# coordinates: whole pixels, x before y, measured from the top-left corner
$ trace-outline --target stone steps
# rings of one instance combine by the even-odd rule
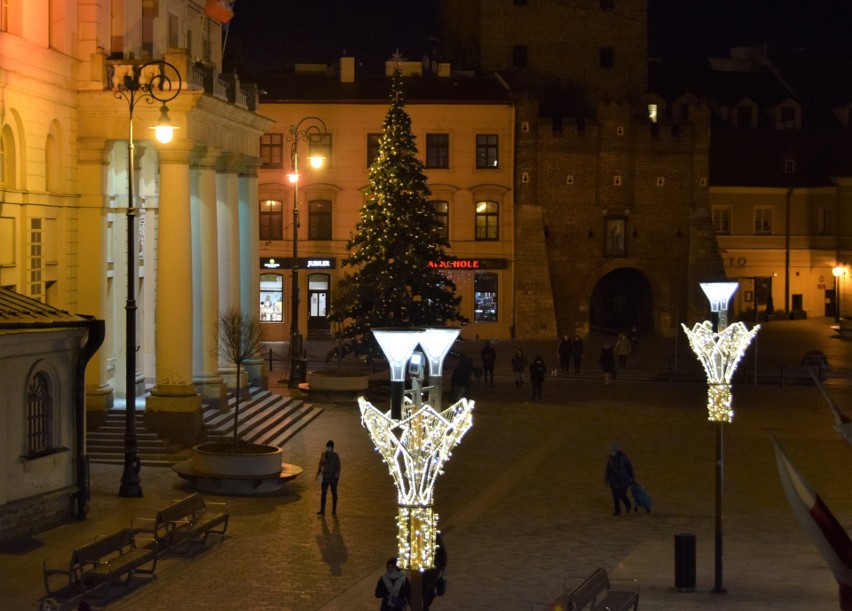
[[[256,443],[281,446],[319,415],[322,410],[300,400],[282,396],[263,389],[251,389],[241,392],[239,420],[240,439]],[[124,438],[126,414],[124,410],[114,409],[107,412],[105,423],[97,429],[87,433],[87,454],[91,463],[124,464]],[[181,447],[146,430],[144,424],[144,411],[137,411],[136,419],[138,455],[144,466],[170,466],[190,457],[190,449]],[[228,398],[228,410],[223,410],[203,405],[202,410],[204,434],[208,440],[229,439],[233,437],[235,398],[231,392]]]

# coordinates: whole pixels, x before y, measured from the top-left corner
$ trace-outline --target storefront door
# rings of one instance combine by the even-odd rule
[[[330,276],[327,274],[309,274],[308,279],[308,334],[310,338],[321,338],[330,334],[330,323],[326,317],[330,296],[329,292],[330,286]]]

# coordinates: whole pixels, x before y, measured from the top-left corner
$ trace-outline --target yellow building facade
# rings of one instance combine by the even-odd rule
[[[354,58],[343,58],[340,70],[333,74],[295,73],[260,103],[260,113],[275,121],[263,138],[258,186],[260,226],[260,291],[259,314],[268,340],[289,340],[291,320],[294,189],[287,177],[292,161],[292,128],[308,117],[317,117],[325,127],[329,158],[320,170],[299,162],[297,259],[299,267],[299,329],[308,340],[328,338],[333,330],[325,317],[343,270],[347,242],[355,231],[369,178],[369,163],[377,151],[377,139],[389,106],[390,77],[355,77]],[[445,226],[450,245],[447,272],[457,285],[462,314],[471,321],[461,330],[464,338],[509,339],[512,335],[515,290],[513,173],[514,143],[514,106],[497,80],[449,76],[448,66],[439,74],[423,76],[418,62],[404,62],[400,66],[405,75],[406,107],[429,184],[437,219]],[[309,154],[307,142],[299,142],[296,154],[301,161]],[[323,90],[324,100],[314,93]]]

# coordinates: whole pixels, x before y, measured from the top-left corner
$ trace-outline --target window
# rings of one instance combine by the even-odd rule
[[[29,288],[29,296],[37,300],[43,301],[43,249],[42,219],[33,217],[30,221],[30,230],[28,233],[28,240]]]
[[[426,168],[449,168],[449,134],[426,134]]]
[[[313,200],[308,203],[309,221],[309,239],[314,240],[332,240],[332,202],[327,200]]]
[[[7,189],[15,189],[17,186],[17,175],[16,154],[15,141],[14,136],[10,127],[7,125],[2,128],[2,133],[0,133],[0,163],[3,163],[0,167],[0,179]]]
[[[766,206],[762,206],[754,208],[754,233],[757,235],[768,235],[772,233],[773,208]]]
[[[497,322],[498,318],[498,274],[490,272],[476,272],[474,275],[474,322]]]
[[[523,68],[528,66],[528,47],[525,45],[515,45],[512,49],[512,67]]]
[[[499,237],[499,220],[498,203],[491,201],[482,201],[476,203],[475,212],[475,240],[497,240]]]
[[[260,234],[259,239],[268,241],[283,239],[283,205],[281,201],[275,200],[265,200],[260,202],[260,209],[259,220]]]
[[[749,106],[742,106],[737,108],[737,128],[746,129],[751,129],[753,117],[752,108]]]
[[[599,62],[600,68],[605,69],[612,69],[614,66],[614,49],[611,47],[604,47],[599,50]]]
[[[378,158],[380,141],[382,134],[378,133],[371,133],[367,135],[367,168],[371,167],[374,162]]]
[[[788,126],[793,126],[795,122],[796,108],[791,106],[786,106],[781,108],[780,118],[782,123]]]
[[[449,203],[446,201],[437,200],[431,202],[434,212],[435,219],[439,226],[437,230],[438,235],[445,240],[449,241]]]
[[[34,457],[48,453],[53,444],[53,395],[50,380],[46,372],[37,372],[29,381],[28,390],[27,413],[27,428],[26,451],[28,457]]]
[[[784,159],[784,174],[792,174],[796,172],[796,163],[795,159]]]
[[[283,322],[283,280],[281,274],[260,274],[260,320],[264,322]]]
[[[482,169],[491,169],[498,168],[499,158],[499,140],[497,135],[476,135],[476,167]]]
[[[712,209],[712,222],[716,234],[730,234],[731,230],[731,206],[714,206]]]
[[[626,256],[626,245],[625,240],[626,218],[615,217],[606,219],[605,227],[606,235],[606,249],[605,254],[609,257],[622,257]]]
[[[818,217],[817,230],[819,234],[827,235],[831,233],[831,209],[826,207],[822,207],[817,210]]]
[[[310,134],[308,140],[309,147],[308,157],[322,157],[324,166],[329,168],[331,164],[332,144],[332,135],[329,133],[323,133],[319,134]]]
[[[272,169],[279,169],[283,167],[283,149],[284,137],[282,133],[271,133],[261,136],[260,145],[260,154],[262,162],[261,168]]]

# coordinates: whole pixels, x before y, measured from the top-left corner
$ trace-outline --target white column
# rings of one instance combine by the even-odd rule
[[[257,317],[260,298],[259,278],[260,274],[259,237],[259,210],[257,184],[258,172],[261,161],[255,157],[243,157],[239,168],[240,252],[240,298],[242,311],[253,317]],[[250,386],[268,388],[267,374],[261,354],[256,358],[246,359],[246,368]]]
[[[102,140],[81,138],[78,142],[78,176],[80,192],[80,200],[75,228],[78,251],[74,266],[77,285],[77,311],[106,320],[107,326],[107,335],[116,333],[112,327],[113,318],[108,311],[107,263],[108,255],[107,239],[108,177],[110,150],[115,143]],[[113,352],[106,341],[103,346],[92,356],[86,371],[86,403],[88,427],[97,427],[105,421],[105,411],[113,407],[115,389],[110,383],[107,362]]]
[[[219,292],[217,198],[216,164],[219,150],[207,147],[196,147],[191,172],[193,299],[193,382],[203,401],[213,407],[222,407],[227,400],[225,384],[218,367],[218,351],[216,343],[216,333],[219,315]]]
[[[220,155],[217,173],[218,241],[219,272],[219,294],[220,310],[226,310],[240,305],[240,232],[239,201],[238,182],[235,156],[228,153]]]
[[[146,401],[146,426],[184,445],[192,445],[197,442],[201,427],[201,399],[192,383],[193,326],[192,321],[193,307],[189,156],[192,149],[190,142],[175,142],[160,151],[160,190],[157,259],[157,304],[155,316],[156,366],[155,385]]]

